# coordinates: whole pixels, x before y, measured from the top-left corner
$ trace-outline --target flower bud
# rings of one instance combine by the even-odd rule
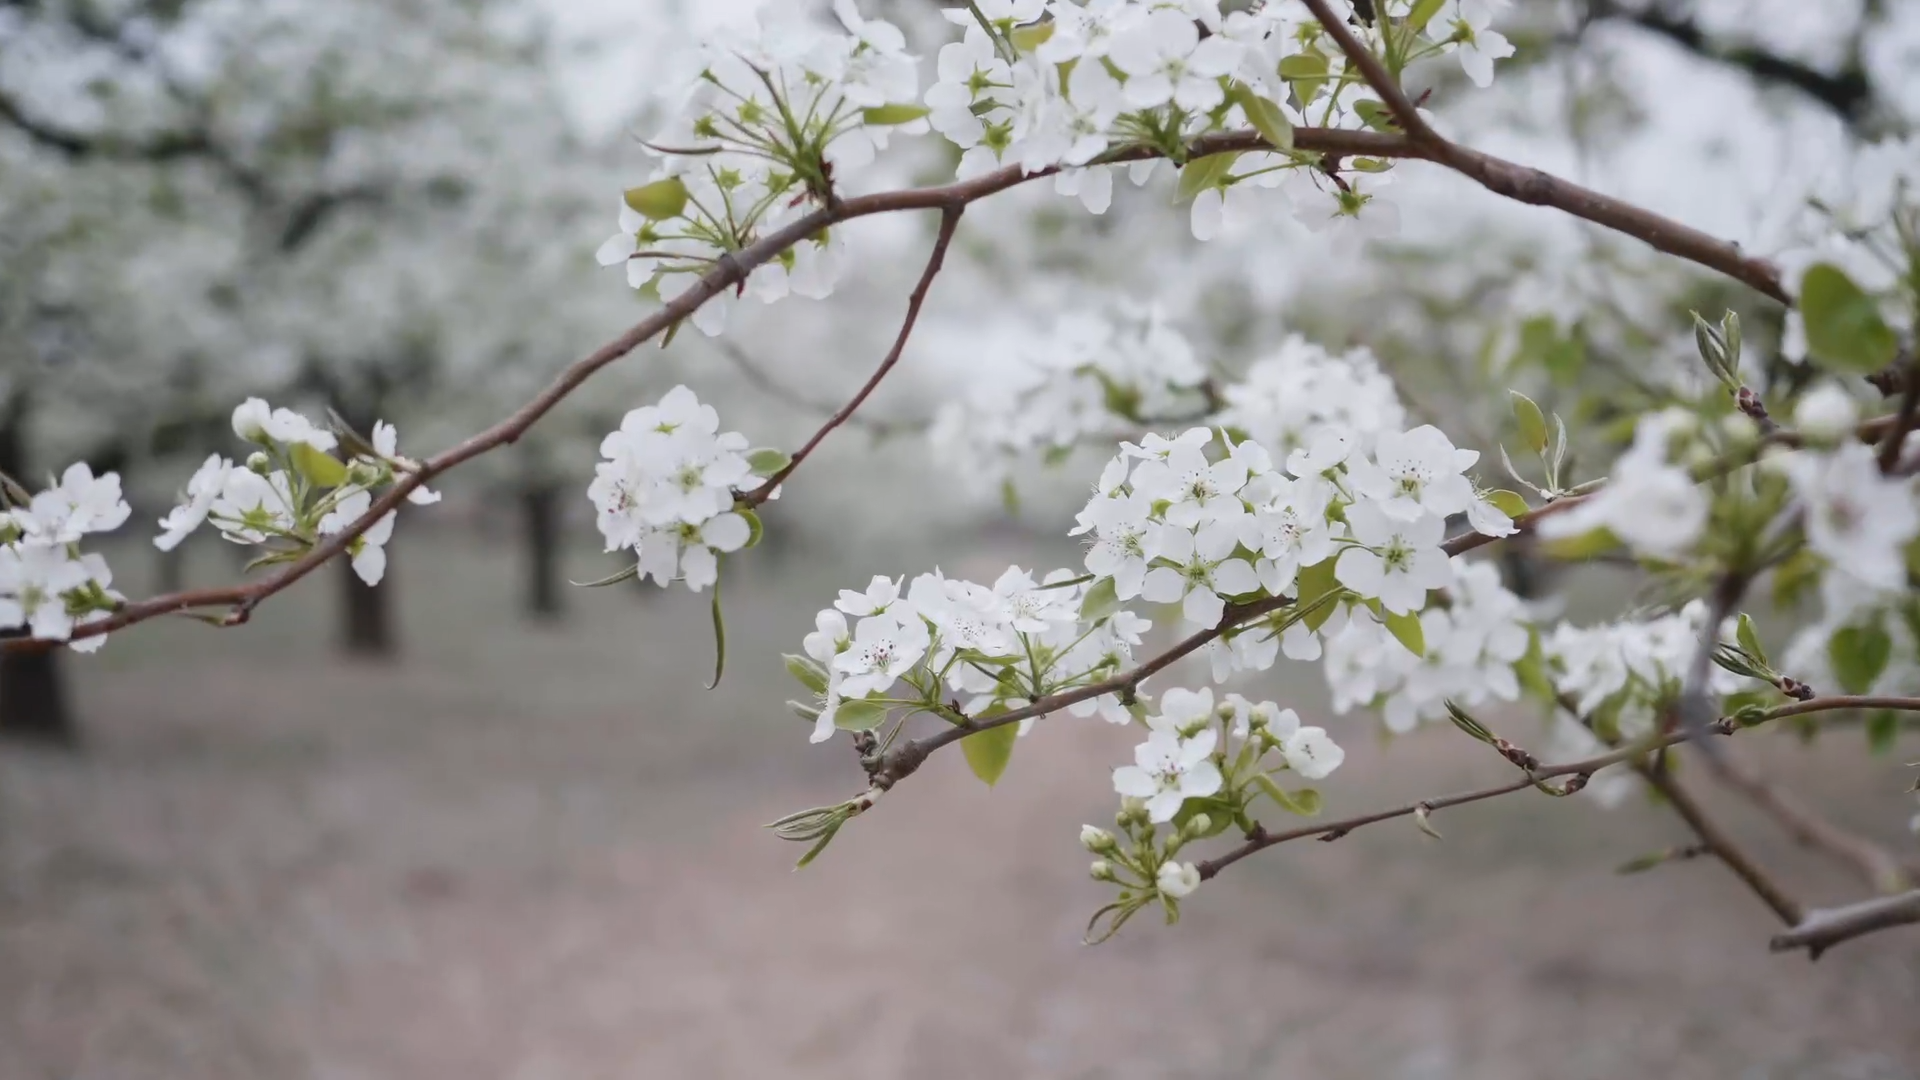
[[[1112,851],[1117,845],[1115,838],[1106,830],[1090,825],[1083,825],[1080,834],[1080,843],[1089,851],[1097,854]]]
[[[1209,815],[1203,812],[1192,815],[1182,830],[1183,835],[1188,839],[1198,839],[1204,837],[1212,827],[1212,821]]]
[[[1090,866],[1090,875],[1094,880],[1104,882],[1116,882],[1117,879],[1111,866],[1106,860],[1102,859],[1093,862]]]
[[[267,425],[272,412],[264,400],[250,397],[234,410],[231,419],[233,430],[243,440],[259,443],[268,442]]]
[[[1179,899],[1191,894],[1198,886],[1201,880],[1198,868],[1190,863],[1167,862],[1160,866],[1156,879],[1156,883],[1160,892],[1170,898]]]
[[[1858,421],[1858,404],[1840,387],[1830,382],[1813,388],[1797,404],[1794,415],[1794,426],[1810,441],[1828,444],[1838,443],[1853,431]]]
[[[272,470],[272,463],[268,455],[260,451],[255,451],[247,457],[245,464],[247,469],[256,474],[266,477]]]

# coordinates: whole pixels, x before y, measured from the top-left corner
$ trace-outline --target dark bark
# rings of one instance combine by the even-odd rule
[[[153,593],[160,594],[178,592],[186,587],[186,547],[178,547],[171,551],[161,551],[156,548],[153,552],[155,560]]]
[[[564,593],[562,587],[560,559],[563,524],[560,508],[560,489],[552,483],[533,483],[523,487],[520,496],[526,573],[524,599],[524,609],[527,615],[537,620],[556,620],[564,614]]]
[[[0,737],[64,747],[78,746],[80,735],[65,686],[63,651],[59,650],[0,653]],[[34,484],[26,451],[24,427],[29,410],[24,396],[15,396],[0,412],[0,470],[31,488]]]

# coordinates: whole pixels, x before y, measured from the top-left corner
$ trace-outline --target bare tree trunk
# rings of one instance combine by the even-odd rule
[[[62,747],[78,747],[79,733],[66,691],[61,650],[27,652],[0,652],[0,736]],[[32,487],[24,430],[29,407],[24,395],[15,395],[0,412],[0,470]]]
[[[171,551],[161,551],[156,548],[153,553],[155,559],[153,592],[158,593],[168,593],[179,592],[185,588],[187,555],[185,547],[177,547]]]
[[[393,547],[388,547],[388,571],[378,586],[369,587],[355,574],[348,559],[338,558],[336,574],[341,587],[342,615],[340,646],[349,656],[366,659],[390,660],[397,652],[398,642],[394,626],[392,573]]]
[[[524,596],[524,612],[534,620],[558,620],[564,613],[563,591],[561,585],[560,551],[563,524],[559,504],[560,490],[554,483],[543,481],[532,481],[523,486],[520,497],[524,530],[526,585]]]

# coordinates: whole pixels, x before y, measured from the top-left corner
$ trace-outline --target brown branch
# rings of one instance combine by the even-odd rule
[[[1640,763],[1636,769],[1666,800],[1718,859],[1730,869],[1784,923],[1790,926],[1800,921],[1802,908],[1780,885],[1719,826],[1663,763],[1657,764]]]
[[[1913,426],[1920,407],[1920,359],[1908,363],[1904,370],[1904,387],[1899,408],[1879,447],[1878,463],[1882,474],[1892,475],[1899,461],[1905,438]]]
[[[1528,204],[1554,207],[1588,221],[1637,238],[1662,251],[1726,274],[1783,304],[1791,305],[1777,268],[1769,261],[1747,255],[1738,245],[1711,236],[1634,205],[1587,189],[1537,170],[1487,155],[1447,140],[1432,129],[1375,54],[1334,14],[1326,0],[1303,1],[1394,115],[1417,152],[1405,156],[1426,158],[1459,172],[1497,194]]]
[[[1521,779],[1468,792],[1424,799],[1387,809],[1281,832],[1261,832],[1219,857],[1197,864],[1204,880],[1253,853],[1279,844],[1311,837],[1334,840],[1368,824],[1485,800],[1539,786],[1541,782],[1563,776],[1588,777],[1611,765],[1634,762],[1644,775],[1654,768],[1640,758],[1695,739],[1699,733],[1674,731],[1591,758],[1564,764],[1531,768]],[[1866,698],[1851,696],[1833,696],[1786,704],[1767,711],[1763,716],[1744,725],[1732,717],[1722,717],[1705,729],[1715,735],[1730,735],[1745,728],[1804,714],[1868,707],[1881,707],[1920,711],[1920,698]],[[1725,861],[1728,851],[1743,867],[1752,865],[1697,806],[1690,796],[1662,771],[1660,779],[1648,777],[1679,809],[1713,852]],[[1776,909],[1790,925],[1798,916],[1790,902]],[[1755,877],[1775,899],[1785,899],[1755,868]]]
[[[1911,887],[1913,882],[1898,858],[1874,842],[1836,826],[1769,782],[1755,766],[1731,754],[1723,754],[1715,776],[1773,819],[1801,845],[1820,850],[1856,871],[1872,889],[1888,894]]]
[[[1807,948],[1811,959],[1817,960],[1824,951],[1842,942],[1871,933],[1904,925],[1920,924],[1920,889],[1900,894],[1878,898],[1836,908],[1821,908],[1810,911],[1789,930],[1772,938],[1770,944],[1772,951],[1781,952]]]
[[[943,266],[945,257],[966,204],[956,201],[944,206],[938,233],[922,275],[908,298],[907,311],[893,344],[881,363],[854,396],[822,425],[785,466],[752,490],[741,494],[739,501],[750,508],[764,503],[825,439],[828,434],[851,418],[897,363],[915,326],[925,299],[935,278]]]
[[[594,373],[689,317],[701,304],[796,244],[833,225],[859,217],[911,210],[962,207],[1017,185],[1058,173],[1057,167],[1025,173],[1016,165],[943,186],[877,193],[835,201],[722,258],[684,292],[607,344],[565,369],[545,390],[506,418],[425,462],[380,496],[365,515],[274,574],[253,584],[173,593],[123,605],[108,617],[76,628],[73,638],[93,637],[162,615],[206,607],[231,606],[224,625],[243,624],[256,604],[290,586],[339,553],[425,481],[480,454],[511,443]],[[1300,127],[1294,131],[1294,149],[1322,154],[1434,160],[1460,169],[1459,155],[1472,155],[1483,186],[1525,201],[1552,206],[1643,239],[1652,245],[1752,284],[1772,296],[1783,297],[1771,265],[1739,256],[1738,249],[1655,215],[1541,173],[1453,146],[1377,132]],[[1198,137],[1188,148],[1188,159],[1229,152],[1272,149],[1256,131],[1233,131]],[[1098,158],[1095,163],[1119,163],[1163,156],[1151,147],[1127,147]],[[61,643],[11,638],[0,643],[7,650],[48,649]],[[1528,516],[1533,520],[1572,502],[1564,500]],[[1468,550],[1486,541],[1461,538],[1459,550]],[[1525,181],[1501,186],[1494,178],[1520,176]]]

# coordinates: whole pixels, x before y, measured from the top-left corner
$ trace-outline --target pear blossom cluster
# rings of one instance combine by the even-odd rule
[[[1380,433],[1404,430],[1407,414],[1392,380],[1381,368],[1373,352],[1361,345],[1338,355],[1298,334],[1288,334],[1280,343],[1249,366],[1241,378],[1222,386],[1223,407],[1215,421],[1261,443],[1280,460],[1307,446],[1324,427],[1347,431],[1360,451],[1369,452]]]
[[[112,588],[111,570],[101,554],[80,550],[85,536],[113,531],[127,520],[132,510],[123,498],[119,476],[111,472],[96,476],[86,463],[76,463],[28,499],[8,481],[0,492],[0,633],[25,631],[33,639],[66,642],[77,626],[106,616],[124,598]],[[105,643],[103,633],[72,641],[74,649],[90,653]]]
[[[895,131],[912,134],[926,131],[916,59],[905,51],[905,40],[896,26],[862,17],[850,0],[836,0],[837,31],[816,23],[803,4],[770,3],[704,45],[702,70],[683,96],[668,127],[646,145],[660,161],[650,182],[623,194],[616,233],[596,253],[602,266],[624,265],[631,288],[650,288],[666,301],[682,293],[722,259],[833,199],[838,185],[870,163]],[[769,304],[790,294],[819,298],[830,294],[845,265],[844,241],[837,231],[823,231],[752,271],[737,293]],[[735,296],[732,290],[702,304],[691,319],[707,335],[722,333]]]
[[[1253,824],[1264,798],[1289,813],[1312,813],[1319,797],[1312,789],[1285,790],[1279,781],[1287,772],[1304,781],[1324,780],[1342,765],[1346,752],[1320,727],[1301,725],[1298,713],[1269,701],[1253,702],[1238,694],[1227,694],[1216,703],[1212,689],[1173,688],[1162,693],[1156,709],[1142,718],[1147,737],[1134,750],[1133,763],[1113,770],[1112,783],[1122,802],[1115,822],[1126,840],[1093,826],[1082,826],[1080,843],[1099,858],[1090,869],[1094,879],[1118,884],[1123,889],[1112,929],[1140,908],[1156,902],[1165,907],[1170,921],[1178,916],[1178,902],[1191,894],[1201,881],[1197,866],[1178,857],[1185,844],[1237,827],[1244,832]]]
[[[1059,569],[1039,579],[1015,565],[988,586],[930,571],[910,581],[875,576],[864,591],[843,590],[832,607],[820,611],[799,655],[788,656],[789,667],[818,698],[818,704],[800,708],[816,725],[810,741],[823,743],[837,730],[871,730],[892,719],[927,711],[951,719],[955,705],[968,716],[983,717],[1109,677],[1129,664],[1151,623],[1087,588],[1087,578]],[[1069,714],[1125,723],[1133,718],[1117,694],[1109,693],[1068,705]]]
[[[1324,630],[1322,663],[1336,713],[1359,707],[1377,710],[1390,731],[1404,734],[1422,723],[1446,718],[1448,702],[1470,707],[1518,701],[1521,690],[1516,668],[1527,655],[1532,641],[1532,615],[1525,602],[1505,587],[1496,568],[1485,561],[1457,563],[1446,604],[1427,607],[1418,617],[1424,651],[1417,656],[1380,624],[1368,619],[1348,619]]]
[[[1207,373],[1187,339],[1156,306],[1134,315],[1118,304],[1106,308],[1069,312],[1011,357],[1014,366],[1004,377],[974,382],[966,396],[942,407],[928,435],[938,457],[977,486],[998,488],[1035,457],[1065,455],[1084,442],[1108,442],[1151,424],[1182,417],[1200,418],[1208,412]]]
[[[1585,627],[1562,622],[1541,638],[1547,676],[1560,693],[1569,698],[1577,715],[1554,712],[1546,752],[1561,758],[1576,758],[1597,753],[1619,741],[1644,738],[1658,732],[1663,716],[1678,699],[1698,649],[1708,610],[1705,601],[1693,600],[1676,612],[1640,619],[1631,618]],[[1615,804],[1637,784],[1624,765],[1601,769],[1586,790],[1607,805]],[[1710,668],[1707,690],[1717,699],[1756,686],[1752,680],[1717,666]],[[1726,637],[1727,626],[1721,626],[1720,638]]]
[[[234,434],[258,447],[239,465],[217,453],[209,456],[189,479],[180,501],[160,522],[155,547],[170,552],[203,524],[211,524],[228,542],[266,549],[253,565],[268,565],[296,558],[326,537],[346,531],[370,511],[376,492],[418,466],[398,454],[398,430],[386,421],[376,421],[369,441],[322,427],[296,411],[250,397],[233,411]],[[387,563],[385,548],[392,535],[397,511],[390,511],[349,542],[346,550],[355,573],[370,587],[383,579]],[[439,493],[420,485],[408,493],[407,502],[425,506],[439,501]],[[343,458],[334,456],[345,435],[349,445]]]
[[[1276,150],[1222,156],[1205,166],[1204,182],[1192,183],[1191,231],[1202,241],[1233,227],[1262,199],[1288,203],[1311,228],[1364,221],[1368,232],[1392,232],[1399,221],[1390,204],[1375,200],[1385,163],[1370,162],[1329,175],[1307,156],[1292,154],[1288,133],[1296,124],[1365,124],[1381,105],[1346,69],[1344,57],[1303,6],[1271,2],[1224,14],[1217,0],[1010,0],[946,11],[949,20],[966,28],[962,39],[943,46],[925,99],[933,128],[962,150],[957,172],[961,180],[1013,164],[1030,173],[1060,167],[1055,190],[1078,199],[1093,213],[1103,213],[1111,200],[1115,167],[1100,160],[1113,147],[1146,145],[1179,160],[1191,139],[1209,132],[1252,126],[1268,138]],[[1408,58],[1452,52],[1479,86],[1491,83],[1493,60],[1512,54],[1511,44],[1488,26],[1495,4],[1464,0],[1424,13]],[[1364,36],[1391,22],[1406,28],[1417,4],[1388,2],[1379,17],[1355,25]],[[1125,165],[1133,182],[1144,183],[1158,168],[1152,160]]]
[[[754,460],[785,459],[773,451],[751,451],[744,434],[720,431],[718,412],[683,385],[670,390],[657,404],[637,408],[624,415],[620,428],[603,438],[594,479],[586,489],[608,552],[631,550],[637,562],[606,583],[637,576],[665,587],[678,579],[697,593],[718,581],[721,556],[744,548],[756,539],[757,521],[750,510],[735,510],[737,492],[758,489],[764,478],[755,474]]]
[[[1452,584],[1453,566],[1442,546],[1447,516],[1467,513],[1492,533],[1512,529],[1510,518],[1481,500],[1466,472],[1478,459],[1477,452],[1458,449],[1431,425],[1379,436],[1371,453],[1357,451],[1353,432],[1329,424],[1277,466],[1263,445],[1195,427],[1173,439],[1151,434],[1110,461],[1071,533],[1088,537],[1087,571],[1111,580],[1118,599],[1179,605],[1183,622],[1202,629],[1219,623],[1229,604],[1288,597],[1295,608],[1282,626],[1260,621],[1230,630],[1209,648],[1217,680],[1236,670],[1265,670],[1281,652],[1294,659],[1318,659],[1319,633],[1334,614],[1359,604],[1370,619],[1417,617],[1432,591]]]
[[[747,18],[726,24],[703,44],[701,72],[678,100],[666,128],[645,144],[659,162],[648,182],[624,191],[615,232],[597,251],[602,266],[625,265],[628,284],[670,301],[735,252],[833,199],[895,136],[936,131],[961,151],[956,173],[963,180],[1011,165],[1030,173],[1056,168],[1055,189],[1101,214],[1112,201],[1113,173],[1124,166],[1135,183],[1144,185],[1168,161],[1185,164],[1192,139],[1211,132],[1253,128],[1274,149],[1211,155],[1183,168],[1192,232],[1203,241],[1243,224],[1269,204],[1287,206],[1310,228],[1376,236],[1398,231],[1398,211],[1382,194],[1392,162],[1374,159],[1328,160],[1290,148],[1294,125],[1377,127],[1386,123],[1384,107],[1304,7],[1277,1],[1223,14],[1218,0],[998,0],[945,11],[963,36],[940,47],[932,83],[921,93],[919,67],[897,26],[862,15],[851,0],[834,0],[835,27],[816,21],[804,5],[765,0]],[[1490,84],[1493,62],[1513,49],[1488,23],[1505,0],[1449,0],[1438,8],[1412,0],[1381,0],[1380,16],[1353,24],[1362,37],[1378,37],[1391,24],[1405,37],[1389,52],[1403,63],[1453,53],[1476,84]],[[705,334],[721,334],[736,298],[824,297],[847,263],[844,238],[829,228],[752,270],[740,286],[701,305],[691,319]],[[1110,150],[1141,147],[1157,155],[1122,166],[1104,162]]]

